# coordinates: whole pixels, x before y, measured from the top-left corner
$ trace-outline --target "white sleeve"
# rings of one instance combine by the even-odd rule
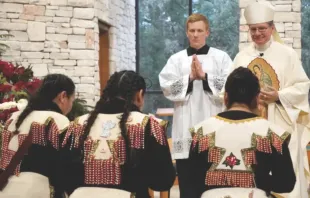
[[[213,74],[208,74],[208,81],[211,91],[212,89],[213,96],[218,97],[222,96],[221,95],[221,92],[223,89],[228,76],[232,69],[233,64],[231,59],[227,53],[224,53],[224,56],[221,57],[221,60],[215,60],[213,66],[217,68],[215,68],[216,72]]]
[[[172,101],[184,101],[188,100],[189,96],[187,95],[187,91],[189,84],[189,74],[183,74],[182,70],[182,66],[176,58],[172,56],[173,57],[170,57],[165,66],[162,70],[159,75],[159,82],[164,95],[166,98]]]
[[[305,113],[309,113],[309,104],[308,97],[310,82],[303,68],[296,52],[292,50],[292,63],[290,64],[290,68],[285,69],[291,73],[289,75],[285,75],[285,80],[284,87],[278,92],[280,101],[283,106],[288,114],[292,122],[296,121],[300,113],[301,112]]]

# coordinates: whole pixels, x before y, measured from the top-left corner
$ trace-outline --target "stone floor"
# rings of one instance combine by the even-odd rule
[[[179,187],[180,186],[176,185],[172,187],[170,191],[170,198],[179,198]],[[155,192],[154,194],[154,198],[160,198],[159,192]]]

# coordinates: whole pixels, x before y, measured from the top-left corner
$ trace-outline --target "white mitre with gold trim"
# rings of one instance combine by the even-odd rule
[[[250,4],[245,8],[244,15],[248,25],[263,23],[270,22],[274,20],[275,10],[274,6],[269,2],[267,1],[261,1],[259,2],[255,2]],[[277,28],[275,28],[272,35],[274,40],[280,43],[283,43],[276,29]]]

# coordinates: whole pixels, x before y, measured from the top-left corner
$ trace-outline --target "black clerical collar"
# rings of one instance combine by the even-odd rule
[[[201,48],[197,50],[197,49],[190,47],[187,48],[187,52],[188,56],[191,56],[195,54],[198,55],[206,54],[204,55],[208,54],[210,48],[207,44],[205,45]]]

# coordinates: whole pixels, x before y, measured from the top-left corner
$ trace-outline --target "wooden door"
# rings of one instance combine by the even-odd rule
[[[104,31],[99,33],[99,68],[100,82],[101,90],[103,90],[104,89],[109,78],[109,35],[108,31]]]

